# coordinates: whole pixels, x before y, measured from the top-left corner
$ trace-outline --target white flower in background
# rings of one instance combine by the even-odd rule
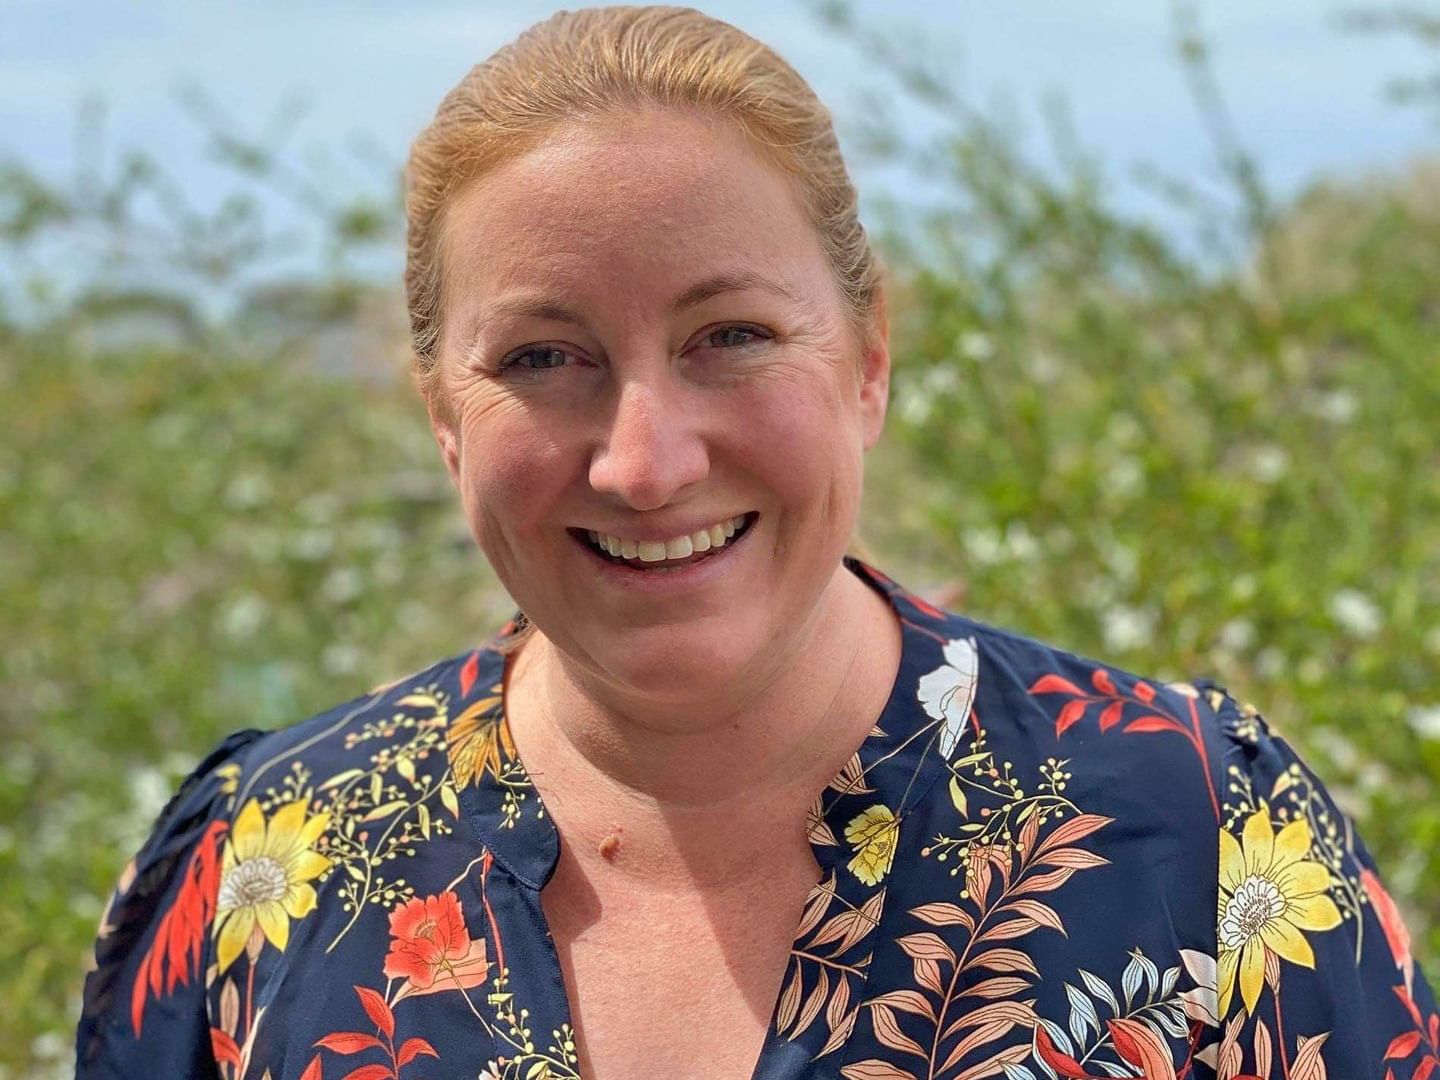
[[[1231,580],[1228,591],[1231,598],[1242,603],[1252,599],[1258,590],[1258,583],[1254,574],[1238,574]]]
[[[1424,738],[1440,740],[1440,704],[1414,707],[1407,714],[1407,719],[1412,728]]]
[[[1135,550],[1112,538],[1102,551],[1101,557],[1114,582],[1124,585],[1129,585],[1137,582],[1139,561]]]
[[[1263,446],[1256,450],[1251,462],[1252,475],[1262,482],[1273,482],[1283,477],[1289,466],[1289,456],[1285,450],[1277,446]]]
[[[323,528],[304,528],[290,537],[288,547],[293,556],[304,561],[321,561],[332,553],[336,544],[333,532]]]
[[[1255,629],[1253,623],[1243,618],[1237,618],[1229,621],[1222,627],[1219,636],[1219,642],[1227,651],[1238,653],[1249,649],[1255,639]]]
[[[353,645],[340,643],[332,643],[323,650],[322,657],[322,665],[328,673],[346,675],[358,671],[364,658],[360,649]]]
[[[963,539],[967,554],[977,563],[984,565],[992,565],[1001,559],[1003,551],[1001,538],[998,530],[988,527],[978,527],[965,532]]]
[[[1021,522],[1013,522],[1006,529],[1004,545],[1009,555],[1013,559],[1022,561],[1034,558],[1039,552],[1039,544],[1026,526]]]
[[[1153,637],[1155,618],[1152,612],[1124,605],[1118,605],[1102,613],[1102,631],[1107,648],[1113,651],[1124,651],[1149,645]]]
[[[1312,409],[1314,415],[1338,423],[1345,423],[1354,417],[1358,404],[1354,394],[1347,390],[1341,389],[1319,395],[1313,400]]]
[[[980,331],[970,330],[962,333],[957,339],[957,346],[961,354],[967,358],[979,362],[983,362],[991,358],[994,354],[994,345],[990,336]]]
[[[895,407],[902,420],[909,424],[920,425],[928,420],[932,411],[932,403],[922,386],[902,385],[895,394]]]
[[[223,608],[219,616],[220,628],[223,634],[232,639],[243,639],[253,636],[267,620],[269,613],[269,607],[265,600],[255,593],[245,593],[237,597]]]
[[[1332,596],[1330,605],[1331,615],[1340,626],[1355,637],[1370,638],[1377,634],[1382,625],[1381,612],[1375,602],[1362,592],[1352,589],[1341,589]]]
[[[245,472],[235,476],[227,486],[222,498],[227,506],[236,509],[249,509],[265,504],[271,500],[273,492],[269,479],[263,472]]]
[[[1118,448],[1135,448],[1141,445],[1144,440],[1144,431],[1134,417],[1126,413],[1118,412],[1113,414],[1107,423],[1104,440]]]
[[[922,376],[921,383],[927,395],[932,397],[951,393],[959,388],[959,377],[956,367],[947,361],[933,364]]]
[[[920,679],[917,690],[918,698],[928,716],[944,721],[938,738],[941,756],[948,759],[958,743],[961,732],[970,715],[978,683],[978,657],[975,638],[951,639],[943,648],[944,664]]]
[[[327,575],[321,587],[321,593],[329,602],[343,604],[360,595],[363,590],[363,581],[358,571],[354,567],[342,566],[334,569]]]
[[[1106,486],[1112,494],[1123,497],[1135,494],[1144,488],[1144,470],[1138,459],[1130,454],[1117,459],[1106,472],[1105,477]]]

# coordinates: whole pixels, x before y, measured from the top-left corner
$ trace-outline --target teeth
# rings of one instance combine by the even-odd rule
[[[746,516],[739,515],[688,535],[676,537],[665,541],[637,541],[588,530],[587,535],[594,545],[613,556],[649,563],[686,558],[694,553],[701,553],[724,546],[743,524]]]

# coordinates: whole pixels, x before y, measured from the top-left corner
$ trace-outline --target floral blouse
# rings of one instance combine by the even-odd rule
[[[869,566],[847,558],[847,567],[886,597],[903,622],[903,658],[888,702],[863,744],[812,805],[807,832],[822,873],[804,907],[754,1080],[865,1080],[1262,1077],[1289,1080],[1440,1080],[1440,1017],[1401,920],[1361,840],[1315,777],[1255,710],[1210,681],[1159,683],[933,607]],[[571,1009],[539,896],[557,861],[560,839],[518,757],[504,717],[502,640],[513,622],[494,640],[281,731],[230,735],[185,781],[121,880],[103,919],[78,1031],[78,1077],[368,1080],[577,1078]]]

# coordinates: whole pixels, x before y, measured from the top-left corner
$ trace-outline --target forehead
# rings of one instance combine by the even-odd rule
[[[664,283],[676,288],[714,269],[747,269],[793,276],[825,265],[820,243],[804,212],[793,181],[777,167],[761,158],[736,126],[677,111],[649,109],[631,114],[587,119],[556,128],[540,145],[484,175],[456,196],[447,215],[442,260],[448,284],[482,292],[530,286],[570,288],[628,281],[633,287]]]

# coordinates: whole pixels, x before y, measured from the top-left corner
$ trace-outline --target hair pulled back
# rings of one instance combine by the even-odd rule
[[[772,49],[727,23],[686,7],[625,5],[560,12],[535,25],[475,67],[442,99],[433,120],[413,142],[406,169],[407,260],[405,278],[416,384],[429,405],[444,405],[436,396],[440,334],[444,319],[441,258],[447,207],[461,187],[541,143],[551,129],[585,117],[648,106],[688,109],[737,125],[760,154],[791,177],[804,211],[818,235],[859,340],[868,340],[874,331],[881,270],[858,216],[857,197],[842,159],[830,114],[802,77]]]

